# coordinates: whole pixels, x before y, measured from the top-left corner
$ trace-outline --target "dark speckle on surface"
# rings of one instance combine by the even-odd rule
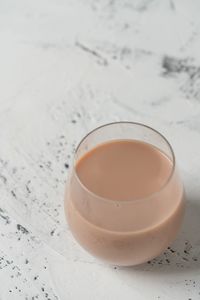
[[[187,72],[192,73],[193,70],[194,72],[195,67],[190,65],[189,63],[189,59],[180,59],[173,57],[168,56],[164,56],[162,63],[162,66],[164,70],[164,75],[168,75],[178,73],[184,72],[189,73]]]
[[[182,257],[183,260],[187,261],[189,260],[185,257]]]
[[[5,219],[6,224],[10,224],[10,220],[9,216],[5,213],[5,211],[0,208],[0,219],[1,217],[4,221]]]
[[[67,170],[69,168],[69,164],[67,163],[64,164],[64,165]]]
[[[192,261],[197,261],[199,260],[195,257],[191,258],[194,260]]]
[[[3,182],[5,185],[7,183],[7,179],[4,175],[0,174],[0,178]]]
[[[160,256],[152,260],[147,262],[151,267],[162,266],[166,268],[173,268],[180,269],[187,268],[191,265],[195,266],[193,265],[195,264],[193,263],[198,261],[198,257],[194,257],[193,254],[193,248],[191,243],[187,239],[182,246],[182,249],[178,250],[171,248],[173,247],[168,247],[166,251]],[[189,283],[185,284],[188,285],[188,284]]]
[[[53,236],[55,232],[55,229],[53,229],[50,233],[51,236]]]
[[[15,199],[16,197],[16,193],[12,190],[11,189],[11,194],[12,194]]]
[[[81,115],[78,111],[76,114],[78,118],[81,118]]]
[[[185,75],[185,79],[184,81],[179,83],[179,86],[180,90],[184,95],[186,99],[195,99],[200,101],[200,66],[195,66],[197,65],[191,63],[191,59],[187,58],[183,59],[179,59],[174,57],[166,56],[164,56],[162,63],[162,67],[164,71],[162,75],[171,77],[176,76],[178,79],[180,74],[184,74]]]
[[[175,253],[175,249],[174,251],[171,247],[168,247],[168,249],[171,253]]]
[[[17,224],[17,227],[18,231],[22,232],[24,234],[28,234],[29,232],[26,228],[19,224]]]
[[[30,187],[29,189],[30,180],[29,180],[26,185],[26,189],[29,194],[31,193]]]

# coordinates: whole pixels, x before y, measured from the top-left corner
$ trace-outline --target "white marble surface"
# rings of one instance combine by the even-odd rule
[[[0,300],[15,299],[75,300],[80,299],[133,300],[177,300],[200,299],[200,52],[200,24],[199,20],[200,4],[198,0],[189,1],[183,0],[41,0],[1,0],[0,5],[0,209]],[[147,264],[133,268],[121,268],[108,266],[94,259],[78,246],[72,237],[66,224],[63,211],[63,197],[64,187],[74,147],[83,135],[98,125],[115,120],[140,121],[156,128],[166,135],[174,148],[185,185],[188,197],[186,216],[182,230],[176,242],[162,256]]]

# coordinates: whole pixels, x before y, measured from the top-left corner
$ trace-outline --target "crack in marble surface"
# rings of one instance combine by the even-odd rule
[[[97,58],[99,63],[105,66],[109,65],[108,64],[108,63],[107,59],[103,58],[99,53],[85,45],[77,41],[75,44],[77,47],[86,52],[92,55]]]

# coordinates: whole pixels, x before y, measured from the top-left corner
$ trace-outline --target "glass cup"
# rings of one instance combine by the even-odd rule
[[[136,265],[148,261],[162,253],[171,243],[175,238],[180,227],[182,221],[184,210],[184,188],[179,176],[172,147],[162,134],[148,126],[139,123],[129,122],[117,122],[104,125],[95,129],[85,136],[79,144],[75,152],[74,163],[71,169],[66,187],[65,198],[65,211],[68,223],[72,233],[81,246],[96,257],[115,265],[124,265],[122,266]],[[138,140],[154,146],[166,155],[172,163],[172,167],[171,172],[164,184],[159,190],[143,198],[131,200],[117,201],[110,199],[104,198],[94,193],[87,188],[80,179],[76,170],[76,165],[80,158],[92,149],[103,143],[117,140]],[[127,219],[124,223],[124,215]],[[138,215],[140,219],[138,224]]]

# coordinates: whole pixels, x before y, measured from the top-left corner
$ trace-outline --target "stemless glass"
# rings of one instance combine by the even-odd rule
[[[80,245],[93,255],[111,264],[127,266],[143,263],[157,256],[164,251],[175,238],[180,227],[184,211],[184,188],[179,176],[175,161],[175,157],[171,146],[164,136],[157,131],[148,126],[139,123],[129,122],[117,122],[104,125],[97,128],[84,137],[76,149],[73,166],[70,171],[70,175],[66,186],[65,199],[65,211],[69,226],[73,235]],[[171,162],[172,166],[171,172],[164,184],[159,190],[143,198],[130,200],[118,201],[101,197],[88,189],[80,179],[77,173],[76,165],[80,158],[92,149],[103,143],[118,140],[135,140],[144,142],[154,146],[167,156]],[[127,221],[124,224],[124,215]],[[147,209],[151,204],[151,210]]]

